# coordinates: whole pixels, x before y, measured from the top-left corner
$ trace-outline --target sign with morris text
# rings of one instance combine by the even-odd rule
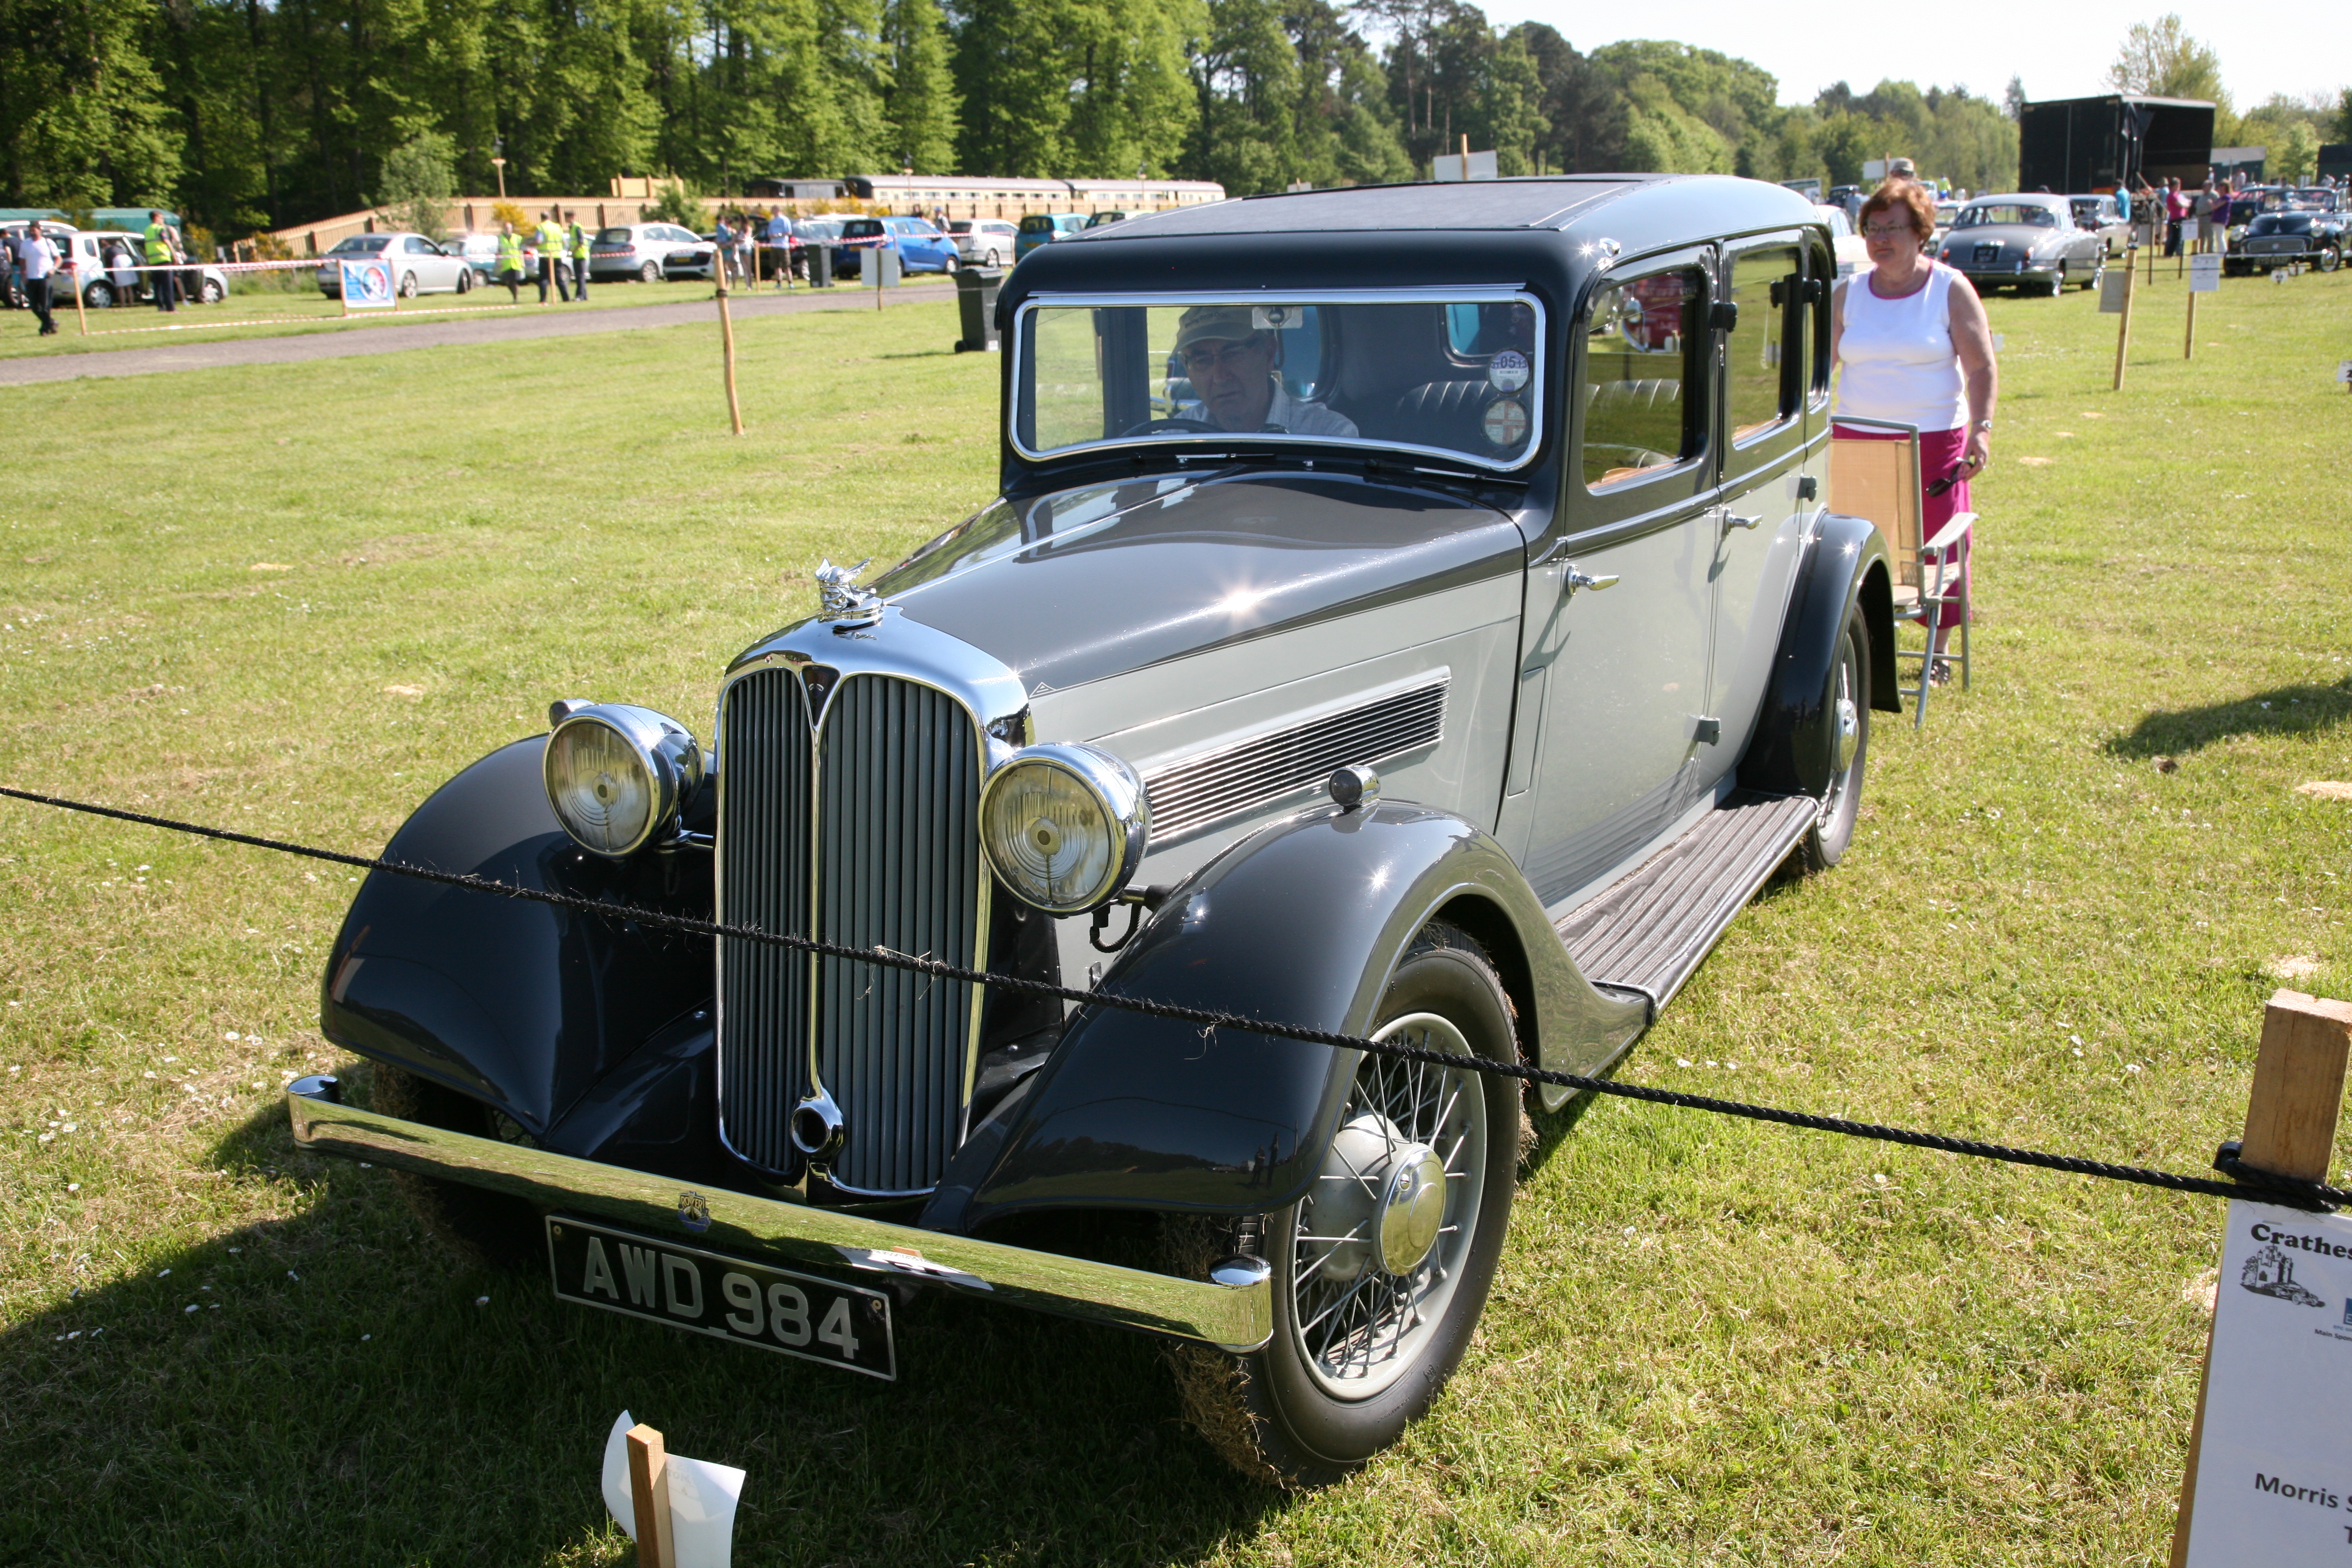
[[[2234,1568],[2258,1562],[2267,1568],[2342,1568],[2352,1562],[2352,1215],[2311,1214],[2257,1203],[2231,1202],[2218,1286],[2202,1439],[2186,1561],[2189,1568]]]

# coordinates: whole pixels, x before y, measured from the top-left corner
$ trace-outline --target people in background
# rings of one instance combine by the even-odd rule
[[[2168,258],[2180,256],[2183,240],[2183,226],[2191,210],[2190,199],[2183,190],[2180,178],[2174,176],[2168,179],[2164,195],[2164,205],[2167,225],[2164,256]]]
[[[163,224],[161,211],[151,210],[142,237],[143,258],[149,268],[162,269],[149,271],[150,289],[158,310],[164,312],[175,312],[177,292],[176,275],[168,269],[173,258],[169,229]]]
[[[722,289],[727,286],[733,268],[735,232],[723,212],[718,218],[715,238],[716,250],[713,258],[717,282]]]
[[[1915,182],[1889,179],[1864,200],[1861,227],[1873,267],[1837,284],[1832,297],[1832,358],[1842,369],[1833,415],[1907,424],[1917,429],[1922,479],[1927,490],[1920,523],[1922,540],[1930,539],[1958,512],[1971,510],[1968,482],[1988,464],[1999,372],[1984,308],[1973,288],[1954,269],[1933,259],[1926,248],[1935,223],[1933,205]],[[1950,673],[1944,655],[1952,627],[1960,623],[1958,605],[1944,605],[1931,632],[1927,679],[1940,684]],[[1861,426],[1837,426],[1837,438],[1900,439],[1898,434]],[[1964,552],[1959,563],[1963,584],[1969,581],[1970,560]]]
[[[55,335],[58,331],[51,310],[51,280],[59,260],[58,250],[36,220],[27,222],[15,240],[16,259],[22,275],[22,286],[27,305],[41,322],[37,336]]]
[[[117,308],[135,301],[138,277],[133,254],[127,245],[118,242],[110,248],[107,262],[113,287],[113,303]]]
[[[591,255],[591,237],[577,220],[577,213],[566,212],[565,218],[568,226],[566,237],[572,264],[572,287],[576,302],[585,302],[587,297]]]
[[[790,222],[779,209],[772,211],[766,225],[765,244],[771,254],[770,262],[777,290],[788,289],[792,269],[791,240],[792,231]]]
[[[511,303],[520,304],[520,288],[524,279],[525,268],[522,239],[511,222],[501,222],[496,266],[499,279],[509,288]]]
[[[556,290],[561,300],[568,303],[570,296],[562,268],[563,234],[556,220],[556,211],[550,208],[534,231],[533,239],[537,258],[538,275],[537,279],[539,302],[543,305],[548,301],[551,287]]]

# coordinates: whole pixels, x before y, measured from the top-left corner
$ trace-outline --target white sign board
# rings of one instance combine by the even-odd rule
[[[2125,300],[2131,287],[2132,278],[2128,269],[2110,269],[2104,273],[2101,281],[2099,310],[2101,313],[2121,313],[2125,308]]]
[[[2341,383],[2352,384],[2352,360],[2339,361],[2336,378]]]
[[[2180,240],[2184,247],[2193,245],[2198,241],[2200,234],[2200,220],[2194,217],[2184,217],[2180,222]]]
[[[2322,1215],[2256,1203],[2231,1202],[2222,1255],[2205,1401],[2205,1419],[2187,1557],[2188,1568],[2236,1568],[2257,1561],[2266,1568],[2340,1568],[2352,1560],[2352,1215]]]
[[[1441,183],[1460,182],[1465,180],[1492,180],[1499,177],[1496,151],[1470,152],[1465,158],[1461,155],[1440,155],[1433,160],[1433,180]]]
[[[1862,166],[1864,180],[1868,183],[1876,183],[1882,181],[1886,177],[1888,163],[1887,160],[1865,160]]]
[[[2219,292],[2221,288],[2223,256],[2209,253],[2189,257],[2189,287],[2191,292]]]
[[[738,1468],[669,1453],[667,1465],[677,1568],[730,1568],[732,1525],[746,1472]],[[635,1424],[625,1409],[609,1432],[601,1469],[602,1490],[611,1514],[633,1541],[638,1535],[625,1436]]]
[[[389,264],[379,258],[362,261],[343,260],[340,264],[340,289],[343,303],[349,309],[395,308],[396,300]]]

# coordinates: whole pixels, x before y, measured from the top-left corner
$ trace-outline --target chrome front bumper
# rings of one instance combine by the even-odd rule
[[[689,1188],[672,1179],[407,1121],[336,1103],[332,1080],[308,1077],[289,1087],[287,1100],[295,1141],[310,1152],[367,1161],[509,1194],[547,1209],[600,1217],[706,1248],[786,1265],[913,1280],[1033,1310],[1196,1341],[1240,1352],[1262,1347],[1273,1332],[1270,1271],[1260,1259],[1235,1258],[1215,1266],[1208,1281],[1192,1280],[877,1221],[865,1216],[712,1187]]]

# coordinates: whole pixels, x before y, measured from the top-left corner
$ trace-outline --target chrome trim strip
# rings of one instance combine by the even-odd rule
[[[1186,1279],[887,1223],[849,1213],[713,1188],[697,1188],[709,1215],[708,1227],[681,1237],[682,1243],[799,1266],[907,1278],[1036,1310],[1204,1342],[1241,1353],[1259,1348],[1272,1336],[1272,1296],[1267,1281],[1231,1270],[1232,1285]],[[680,1233],[681,1183],[668,1178],[394,1119],[289,1090],[286,1097],[295,1141],[310,1152],[372,1162],[503,1193],[545,1207],[606,1218],[657,1236]]]
[[[1254,297],[1230,292],[1173,292],[1034,294],[1020,304],[1006,346],[1013,354],[1013,393],[1005,399],[1004,427],[1008,443],[1024,460],[1045,462],[1079,453],[1142,447],[1183,455],[1200,442],[1245,440],[1251,443],[1290,444],[1391,453],[1419,453],[1507,474],[1532,465],[1545,447],[1544,368],[1549,354],[1546,310],[1542,300],[1522,288],[1479,286],[1385,289],[1310,289],[1276,295],[1268,290]],[[1365,439],[1253,432],[1207,434],[1187,440],[1105,438],[1037,452],[1022,443],[1018,426],[1019,376],[1028,349],[1030,316],[1040,308],[1173,307],[1203,304],[1257,304],[1277,298],[1284,303],[1349,305],[1522,302],[1534,311],[1537,364],[1525,393],[1532,435],[1523,454],[1515,461],[1500,464],[1455,448]]]

